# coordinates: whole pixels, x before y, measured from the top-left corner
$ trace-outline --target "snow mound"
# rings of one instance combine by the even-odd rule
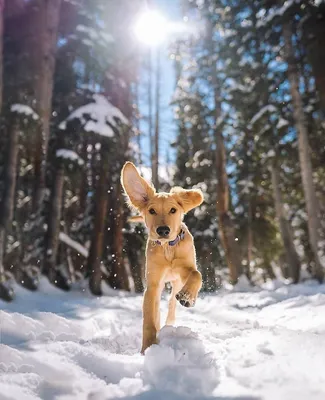
[[[219,383],[219,374],[215,360],[210,353],[206,352],[202,342],[189,328],[183,327],[178,327],[166,326],[159,332],[159,344],[151,346],[145,353],[144,370],[144,381],[157,390],[190,396],[210,396]]]

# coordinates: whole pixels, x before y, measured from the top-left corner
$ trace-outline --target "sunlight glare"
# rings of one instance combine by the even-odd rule
[[[147,11],[139,16],[134,28],[135,35],[139,41],[145,44],[150,45],[158,45],[163,42],[167,35],[168,25],[166,20],[163,15],[156,11]]]

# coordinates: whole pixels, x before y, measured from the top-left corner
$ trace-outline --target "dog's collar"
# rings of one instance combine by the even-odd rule
[[[184,239],[185,235],[185,231],[182,229],[175,239],[171,241],[168,242],[169,246],[174,246]],[[156,240],[155,243],[159,245],[163,244],[158,240]]]

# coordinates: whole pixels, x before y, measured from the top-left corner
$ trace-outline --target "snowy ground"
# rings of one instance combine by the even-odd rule
[[[0,400],[60,399],[101,400],[121,398],[131,400],[178,400],[190,397],[194,399],[245,400],[261,399],[274,400],[325,400],[325,285],[309,284],[250,292],[225,292],[199,299],[195,308],[190,310],[178,308],[178,328],[166,327],[160,333],[160,344],[150,348],[144,357],[139,354],[141,338],[141,296],[114,296],[97,299],[81,293],[62,293],[43,281],[39,293],[31,293],[17,287],[17,299],[13,304],[0,303],[1,342],[0,347]],[[166,300],[162,301],[162,310],[166,313]]]

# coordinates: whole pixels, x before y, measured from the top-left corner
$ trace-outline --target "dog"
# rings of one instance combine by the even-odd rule
[[[143,333],[141,354],[144,354],[145,350],[157,342],[157,333],[160,329],[160,299],[165,283],[170,282],[172,289],[171,298],[169,302],[166,325],[173,325],[175,321],[175,311],[177,299],[183,307],[193,307],[202,285],[202,278],[196,264],[196,255],[193,238],[183,221],[183,217],[187,212],[200,205],[203,201],[203,194],[199,189],[187,190],[177,187],[172,188],[169,193],[159,192],[140,175],[133,163],[125,162],[121,174],[121,183],[127,198],[128,205],[140,214],[134,220],[143,220],[148,230],[148,237],[146,249],[146,288],[143,303]]]

